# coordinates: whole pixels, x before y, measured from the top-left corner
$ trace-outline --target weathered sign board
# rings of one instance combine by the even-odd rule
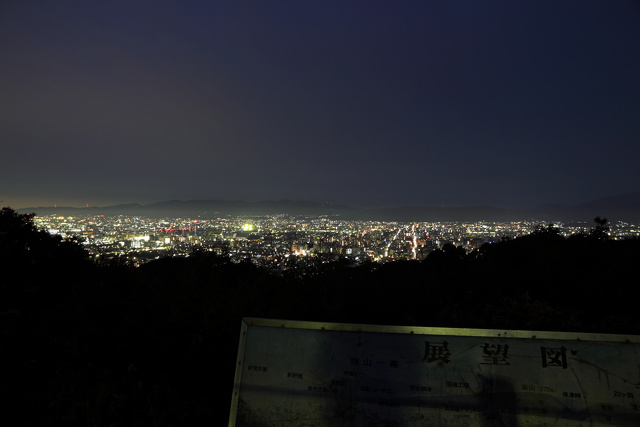
[[[617,335],[384,326],[303,322],[245,318],[242,326],[229,426],[246,427],[326,427],[347,426],[370,427],[479,426],[640,426],[640,337]]]

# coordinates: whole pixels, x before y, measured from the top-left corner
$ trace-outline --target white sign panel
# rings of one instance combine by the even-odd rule
[[[243,319],[229,426],[242,427],[324,427],[347,426],[370,427],[481,426],[640,426],[640,337],[632,336],[438,328],[400,327],[299,322],[262,319]]]

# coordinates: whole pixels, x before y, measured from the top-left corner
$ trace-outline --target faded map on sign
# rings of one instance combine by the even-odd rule
[[[364,427],[481,426],[640,426],[640,344],[633,337],[605,336],[591,337],[584,334],[534,333],[518,331],[491,331],[326,324],[249,319],[244,319],[230,422],[231,426],[308,427],[360,426]]]

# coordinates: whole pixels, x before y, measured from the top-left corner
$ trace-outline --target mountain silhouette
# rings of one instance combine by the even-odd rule
[[[258,216],[283,214],[287,215],[332,216],[350,220],[411,221],[457,221],[472,222],[484,220],[489,221],[519,221],[528,220],[551,221],[582,221],[591,223],[596,216],[606,217],[611,221],[623,221],[631,223],[640,223],[640,193],[628,194],[606,197],[575,205],[548,204],[529,209],[507,209],[488,205],[447,207],[404,206],[400,207],[363,208],[339,204],[323,203],[314,201],[272,200],[253,202],[238,200],[174,200],[152,203],[144,205],[136,203],[122,204],[110,206],[77,208],[71,207],[39,207],[16,209],[20,212],[33,212],[40,216],[53,214],[72,215],[120,215],[143,216],[155,218],[166,217],[182,217],[208,219],[235,215]]]

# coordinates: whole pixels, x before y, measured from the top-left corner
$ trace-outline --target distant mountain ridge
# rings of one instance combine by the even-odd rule
[[[529,220],[550,221],[582,221],[591,223],[596,216],[606,217],[611,221],[623,221],[640,225],[640,193],[633,193],[603,198],[575,205],[548,204],[531,209],[508,209],[490,206],[431,207],[413,206],[386,208],[361,208],[340,204],[322,203],[313,201],[275,200],[252,202],[237,200],[174,200],[158,202],[145,205],[134,203],[100,207],[75,208],[71,207],[42,207],[18,209],[19,212],[34,212],[38,215],[119,215],[142,216],[155,218],[168,217],[200,218],[205,219],[235,215],[257,216],[285,214],[287,215],[328,216],[352,220],[411,221],[515,221]]]

